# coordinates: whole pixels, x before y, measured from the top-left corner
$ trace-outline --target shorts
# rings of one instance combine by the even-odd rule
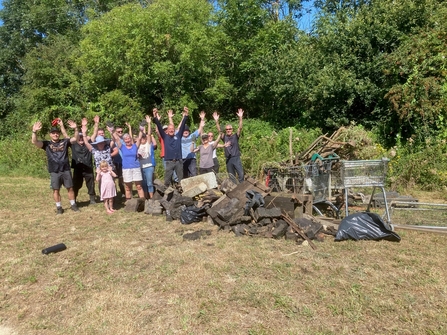
[[[136,182],[144,180],[143,179],[141,169],[142,168],[133,168],[131,169],[123,169],[123,179],[124,183]]]
[[[51,187],[53,190],[58,190],[60,189],[62,185],[66,188],[68,189],[73,187],[73,182],[71,173],[71,169],[66,171],[58,172],[52,172],[50,173]]]

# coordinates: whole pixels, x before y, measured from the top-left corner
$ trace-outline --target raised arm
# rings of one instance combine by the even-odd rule
[[[158,135],[162,138],[164,138],[165,133],[160,122],[160,116],[157,108],[154,108],[153,111],[153,116],[155,125],[156,123],[157,131]]]
[[[183,133],[185,128],[186,122],[188,118],[189,113],[189,109],[185,106],[183,110],[183,117],[181,122],[179,126],[178,133],[179,131],[179,133],[181,137]]]
[[[95,115],[94,119],[94,126],[93,133],[90,139],[93,142],[97,141],[96,140],[97,135],[99,127],[100,118],[99,115]]]
[[[137,139],[135,143],[137,147],[138,148],[139,148],[143,134],[144,134],[145,127],[144,126],[140,126],[139,129],[139,134]]]
[[[67,133],[62,120],[61,117],[60,119],[59,117],[57,122],[60,127],[61,132],[65,139],[66,138],[70,138]]]
[[[222,139],[223,141],[223,136],[219,123],[219,115],[216,110],[213,114],[213,117],[215,121],[217,130],[218,130],[219,135],[219,139]]]
[[[155,138],[152,134],[151,136],[151,140],[153,147],[154,150],[157,149],[157,143]]]
[[[42,123],[39,121],[35,122],[32,129],[32,145],[33,143],[36,147],[41,148],[43,147],[43,142],[37,139],[37,132],[41,130],[42,126]]]
[[[87,124],[82,123],[81,129],[81,133],[82,132],[85,139],[87,138]],[[89,141],[84,140],[84,143],[86,147],[90,152],[92,151],[92,147],[90,143],[89,142]]]
[[[111,127],[107,126],[107,130],[109,131],[111,137],[115,143],[117,148],[120,149],[122,145],[121,141],[118,135],[115,131],[113,127]]]
[[[128,132],[132,140],[133,140],[132,128],[131,127],[130,123],[126,122],[125,124],[128,128]]]
[[[239,119],[239,123],[237,132],[237,136],[239,137],[242,130],[243,120],[242,122],[243,114],[244,112],[242,108],[239,108],[237,114],[237,115]]]
[[[79,139],[79,132],[77,126],[77,125],[74,121],[70,120],[69,120],[67,122],[70,128],[73,129],[74,129],[74,141],[76,141],[76,143]]]
[[[199,115],[201,120],[199,126],[198,132],[199,136],[201,136],[203,132],[203,129],[205,125],[205,112],[203,111],[201,111]]]
[[[83,134],[85,141],[88,141],[87,136],[83,131],[83,129],[87,129],[87,126],[88,122],[86,118],[83,118],[81,122],[81,131]],[[79,142],[79,135],[77,140],[77,138],[73,136],[70,140],[71,143]]]
[[[173,116],[174,114],[172,109],[171,109],[167,111],[168,118],[169,124],[170,124],[174,125],[173,118]]]

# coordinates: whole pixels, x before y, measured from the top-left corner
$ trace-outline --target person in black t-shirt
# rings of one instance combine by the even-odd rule
[[[84,141],[87,141],[87,138],[85,138],[83,133],[79,133],[78,141],[75,137],[70,139],[71,144],[72,156],[71,166],[73,169],[73,188],[76,201],[79,191],[82,187],[84,179],[87,188],[90,199],[90,204],[96,204],[95,195],[95,181],[92,160],[92,155],[91,151],[87,148]],[[87,120],[85,117],[82,121],[82,125],[87,124]]]
[[[236,182],[236,173],[240,184],[244,181],[244,172],[241,160],[241,154],[239,144],[239,140],[242,130],[243,120],[242,120],[244,112],[242,108],[239,108],[236,114],[239,120],[237,132],[233,134],[233,128],[231,124],[227,124],[225,127],[225,133],[222,133],[219,123],[219,114],[216,112],[213,113],[213,117],[220,135],[219,134],[219,138],[225,143],[225,151],[226,163],[227,171],[233,181]]]
[[[68,154],[68,149],[71,145],[70,140],[66,134],[62,120],[58,119],[57,123],[61,128],[53,127],[50,130],[50,141],[46,140],[41,141],[37,139],[37,131],[42,130],[42,123],[39,121],[33,125],[32,142],[35,146],[46,151],[48,165],[48,169],[51,179],[51,187],[53,190],[53,198],[56,203],[57,213],[58,215],[63,213],[61,201],[60,189],[62,185],[68,190],[68,197],[73,211],[78,212],[79,210],[76,204],[73,188],[73,184],[69,161]],[[68,123],[70,127],[75,130],[74,138],[78,140],[79,135],[76,123],[70,120]],[[61,131],[66,138],[60,140],[60,135]]]

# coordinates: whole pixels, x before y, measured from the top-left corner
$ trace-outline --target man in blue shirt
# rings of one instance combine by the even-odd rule
[[[153,112],[154,120],[160,135],[164,142],[164,146],[165,152],[164,158],[166,163],[166,167],[165,171],[164,182],[165,186],[169,187],[170,186],[173,173],[175,171],[178,177],[179,183],[183,177],[183,163],[182,156],[181,137],[175,133],[175,128],[173,124],[169,124],[165,133],[162,126],[159,120],[158,110],[154,108]],[[183,134],[188,117],[189,111],[187,107],[183,107],[183,118],[181,122],[179,127],[178,134]]]

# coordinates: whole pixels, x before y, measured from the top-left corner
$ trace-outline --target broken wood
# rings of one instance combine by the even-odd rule
[[[302,238],[306,240],[312,248],[312,249],[316,250],[316,246],[315,245],[302,230],[302,229],[298,227],[294,221],[286,214],[283,214],[281,217],[290,225],[295,232],[299,234]]]

